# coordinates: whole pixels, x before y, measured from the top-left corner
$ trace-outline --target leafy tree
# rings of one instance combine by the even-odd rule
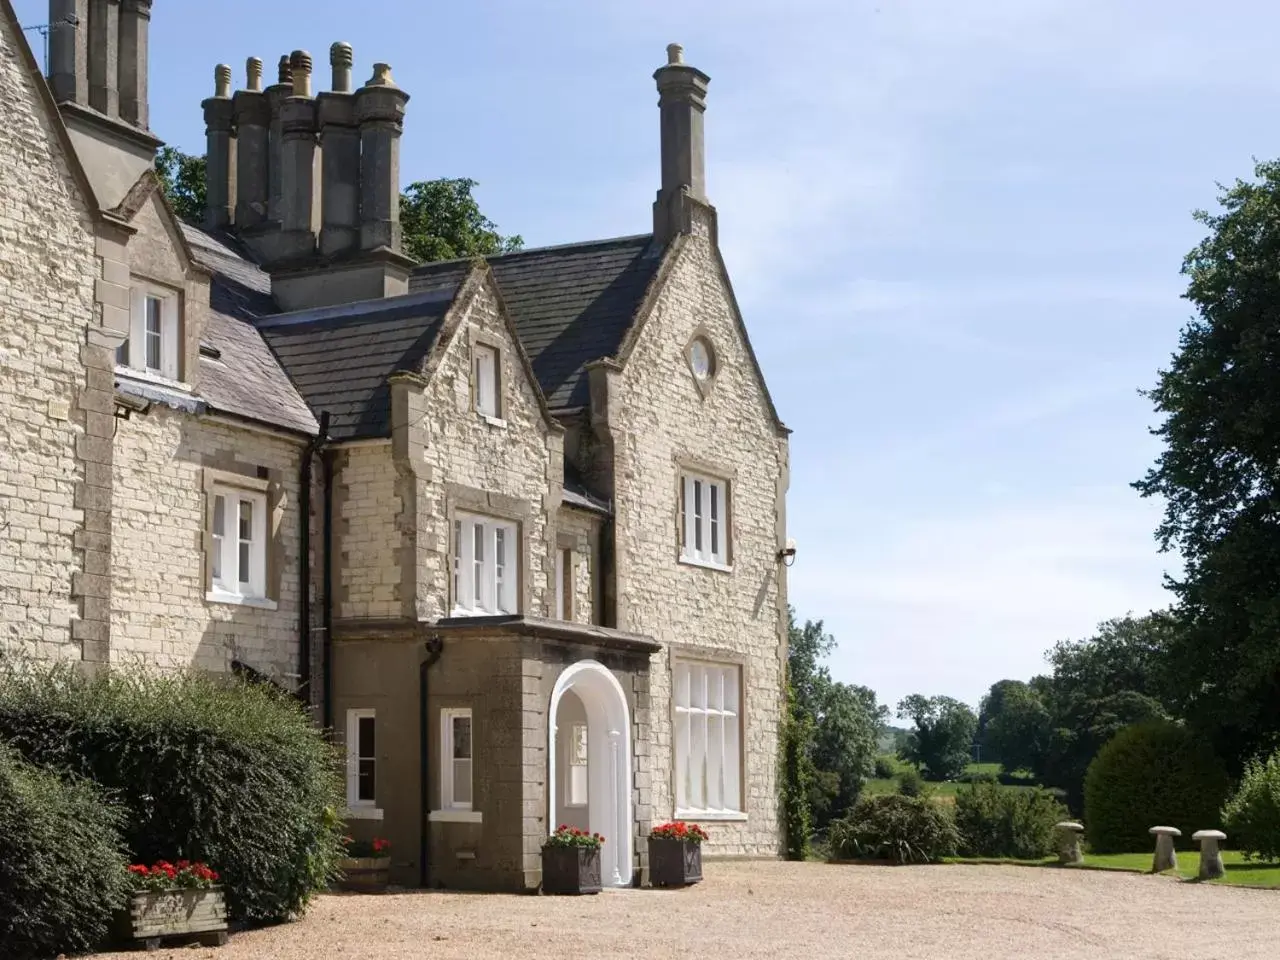
[[[782,790],[783,819],[787,859],[804,861],[809,854],[812,831],[812,816],[811,795],[816,774],[812,756],[812,746],[814,735],[812,718],[797,709],[794,695],[788,685],[782,740],[783,785]]]
[[[202,155],[188,155],[171,146],[164,146],[158,152],[155,165],[167,198],[179,218],[193,224],[199,224],[204,219],[206,203],[206,158]]]
[[[914,725],[910,740],[902,755],[904,759],[921,767],[931,780],[952,779],[962,774],[969,761],[971,748],[977,729],[977,717],[967,705],[950,697],[940,696],[928,698],[915,693],[898,704],[898,717],[911,719]]]
[[[1053,727],[1051,715],[1040,694],[1031,685],[1018,681],[1002,681],[992,688],[993,694],[1000,686],[999,710],[988,717],[984,741],[990,755],[999,758],[1005,770],[1010,773],[1022,769],[1038,772],[1044,768]]]
[[[427,262],[512,252],[524,247],[520,235],[502,236],[494,223],[484,216],[472,194],[477,182],[463,177],[413,182],[400,197],[403,246],[406,254],[422,262]],[[166,146],[157,155],[156,168],[167,197],[181,219],[197,225],[204,219],[206,201],[206,157],[185,154],[175,148]]]
[[[1096,636],[1084,640],[1059,642],[1047,656],[1053,667],[1052,689],[1054,697],[1068,702],[1099,700],[1124,690],[1138,693],[1158,702],[1162,701],[1166,686],[1165,653],[1177,629],[1176,620],[1167,612],[1155,612],[1139,617],[1129,615],[1100,623]]]
[[[401,220],[405,253],[421,262],[427,262],[512,252],[523,248],[523,239],[517,235],[505,237],[498,233],[496,225],[484,216],[471,193],[477,182],[463,177],[413,182],[401,195]]]
[[[1185,295],[1197,312],[1183,329],[1178,350],[1147,395],[1163,421],[1152,431],[1165,445],[1154,466],[1134,486],[1144,497],[1163,497],[1166,509],[1156,535],[1163,550],[1178,549],[1184,561],[1184,574],[1168,581],[1178,600],[1174,613],[1179,627],[1167,650],[1171,690],[1179,711],[1211,736],[1218,751],[1238,769],[1243,759],[1280,744],[1280,539],[1280,377],[1276,377],[1280,329],[1280,160],[1256,164],[1255,177],[1221,189],[1218,212],[1199,211],[1194,215],[1209,233],[1186,257],[1181,271],[1189,279]]]
[[[987,729],[992,719],[1000,715],[1004,711],[1006,694],[1012,689],[1027,686],[1022,681],[1007,679],[992,684],[987,694],[983,696],[979,704],[977,741],[982,748],[982,760],[987,761],[997,761],[1001,759],[995,751],[987,736]]]

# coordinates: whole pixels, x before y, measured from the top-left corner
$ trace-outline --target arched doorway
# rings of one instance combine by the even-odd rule
[[[631,746],[629,711],[623,689],[611,671],[595,660],[583,660],[566,668],[556,682],[550,702],[548,740],[548,830],[564,822],[602,835],[607,839],[601,851],[601,874],[604,884],[627,886],[632,882],[632,833]]]

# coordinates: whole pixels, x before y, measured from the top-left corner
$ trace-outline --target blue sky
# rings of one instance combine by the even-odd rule
[[[534,246],[647,231],[658,179],[656,94],[650,77],[673,40],[712,78],[707,119],[708,193],[720,211],[722,244],[759,358],[782,416],[794,430],[789,527],[800,548],[790,585],[801,618],[822,618],[840,643],[831,667],[838,678],[871,686],[891,704],[910,692],[947,693],[975,703],[990,682],[1043,670],[1043,651],[1059,639],[1087,636],[1098,620],[1167,603],[1160,576],[1178,561],[1157,553],[1152,534],[1160,512],[1129,489],[1158,453],[1150,405],[1136,394],[1168,359],[1188,312],[1178,266],[1201,234],[1189,211],[1214,204],[1216,182],[1250,174],[1253,157],[1273,157],[1280,134],[1280,70],[1273,65],[1280,6],[1257,2],[1122,4],[1092,0],[745,0],[699,3],[562,0],[450,4],[156,0],[152,32],[152,129],[190,153],[204,150],[200,100],[212,92],[214,64],[231,63],[242,86],[244,58],[310,49],[322,77],[331,41],[352,42],[360,81],[380,59],[411,94],[403,146],[403,179],[472,176],[486,214]],[[24,24],[44,22],[44,0],[18,0]]]

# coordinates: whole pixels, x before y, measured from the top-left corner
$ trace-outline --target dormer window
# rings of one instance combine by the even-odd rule
[[[117,350],[116,365],[170,380],[179,380],[179,341],[178,296],[176,292],[144,284],[134,285],[131,294],[131,317],[129,335]]]
[[[491,346],[478,343],[473,346],[473,357],[474,377],[473,384],[475,407],[480,414],[487,418],[497,419],[501,417],[498,400],[499,388],[498,350]]]

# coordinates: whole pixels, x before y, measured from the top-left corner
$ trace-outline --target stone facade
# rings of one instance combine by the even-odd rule
[[[243,662],[287,689],[296,687],[298,676],[299,540],[298,467],[301,443],[156,406],[145,415],[121,422],[116,441],[112,552],[112,659],[115,663],[229,672],[233,662]],[[270,536],[267,589],[273,608],[206,600],[210,588],[206,532],[210,507],[207,486],[210,471],[230,479],[267,480]]]
[[[638,329],[624,365],[612,385],[608,416],[613,441],[618,565],[618,623],[627,630],[656,638],[668,648],[652,664],[654,807],[658,818],[674,817],[671,683],[671,661],[680,656],[739,664],[742,669],[744,818],[711,824],[714,854],[776,854],[778,850],[777,807],[778,732],[785,662],[786,598],[780,577],[778,529],[788,466],[785,434],[779,430],[740,327],[712,237],[713,214],[705,208],[694,212],[694,231],[675,252],[651,312]],[[679,472],[684,466],[729,482],[729,571],[710,569],[679,562]],[[710,390],[700,391],[691,372],[687,347],[696,334],[706,337],[715,351],[715,371]]]
[[[42,658],[81,659],[82,649],[72,631],[80,612],[72,587],[86,573],[81,545],[86,517],[76,496],[86,477],[85,460],[77,453],[110,440],[89,442],[81,399],[88,375],[81,355],[94,317],[94,227],[89,205],[70,167],[75,162],[39,89],[28,52],[5,5],[0,12],[0,191],[0,649]]]

